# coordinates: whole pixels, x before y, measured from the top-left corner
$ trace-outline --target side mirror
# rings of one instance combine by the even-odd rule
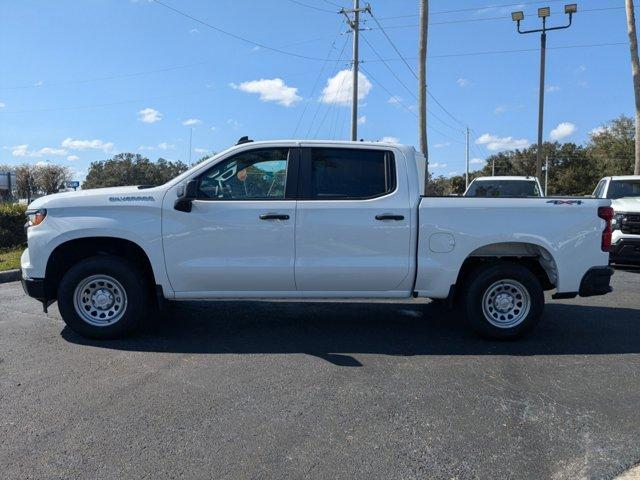
[[[197,198],[198,184],[198,180],[191,180],[187,182],[187,183],[181,196],[177,198],[174,204],[174,208],[179,211],[187,212],[191,212],[192,208],[192,201]]]

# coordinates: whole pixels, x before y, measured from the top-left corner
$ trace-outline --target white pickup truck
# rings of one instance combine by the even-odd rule
[[[526,333],[537,323],[544,308],[544,290],[555,290],[554,298],[599,295],[611,291],[608,258],[612,212],[609,199],[423,197],[424,158],[411,147],[385,143],[297,141],[243,143],[218,154],[163,185],[150,188],[132,186],[54,194],[34,201],[28,208],[28,247],[21,259],[24,290],[47,306],[56,299],[66,325],[83,336],[109,339],[131,333],[156,301],[231,298],[400,298],[425,297],[450,300],[462,308],[472,328],[492,338],[512,338]]]
[[[619,265],[640,265],[640,175],[619,176],[605,177],[599,181],[593,193],[595,198],[606,198],[611,200],[614,213],[612,221],[612,244],[610,252],[610,262]]]

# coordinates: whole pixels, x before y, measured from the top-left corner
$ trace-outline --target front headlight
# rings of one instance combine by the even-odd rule
[[[34,227],[40,224],[45,220],[47,213],[47,209],[40,209],[36,210],[31,210],[26,212],[27,220],[26,228]]]
[[[622,224],[625,220],[626,215],[623,213],[616,213],[611,221],[611,228],[614,230],[618,230],[622,229]]]

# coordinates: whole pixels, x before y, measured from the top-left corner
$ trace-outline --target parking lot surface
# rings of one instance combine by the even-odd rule
[[[54,305],[46,316],[37,302],[24,296],[19,283],[0,284],[0,469],[3,478],[404,478],[549,478],[554,479],[611,478],[640,460],[640,273],[619,271],[613,277],[614,293],[603,297],[548,302],[540,328],[523,341],[502,343],[479,340],[448,310],[426,301],[352,302],[188,302],[172,307],[134,339],[98,342],[82,339],[65,327]]]

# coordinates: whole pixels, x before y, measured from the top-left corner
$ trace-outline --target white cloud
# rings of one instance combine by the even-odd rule
[[[441,143],[438,143],[433,146],[436,148],[442,148],[447,147],[451,145],[451,142],[445,142]]]
[[[2,109],[6,107],[6,104],[4,102],[0,102],[0,109]]]
[[[215,126],[213,126],[211,127],[210,128],[211,131],[216,131],[217,129],[217,127]]]
[[[320,101],[328,104],[349,105],[351,102],[353,91],[351,79],[352,74],[351,70],[346,69],[337,73],[335,76],[328,79],[320,97]],[[358,100],[362,100],[368,95],[372,88],[372,84],[362,72],[358,72]]]
[[[471,85],[471,81],[469,79],[463,78],[461,77],[456,80],[456,82],[462,89]]]
[[[449,177],[451,177],[459,175],[459,172],[455,171],[450,171],[448,174]]]
[[[494,110],[494,114],[499,115],[505,113],[507,110],[506,106],[502,105],[498,105]]]
[[[395,137],[391,136],[384,136],[380,141],[380,142],[391,143],[399,143],[399,139]]]
[[[207,153],[209,150],[202,148],[195,148],[194,150],[195,152],[200,154]]]
[[[446,168],[447,166],[447,164],[446,163],[430,162],[429,165],[430,168]]]
[[[194,35],[196,35],[200,33],[200,31],[196,28],[191,28],[193,29],[189,30],[189,34]]]
[[[67,150],[58,148],[45,147],[35,152],[33,152],[32,156],[37,157],[39,157],[47,155],[54,155],[58,156],[65,155],[67,154]]]
[[[275,102],[288,108],[303,99],[297,94],[298,88],[287,86],[283,80],[279,78],[263,79],[244,82],[237,84],[231,83],[230,86],[235,89],[248,93],[256,93],[260,95],[260,100],[266,102]]]
[[[80,157],[76,155],[69,155],[68,157],[67,155],[67,160],[70,161],[76,161],[80,159]]]
[[[37,81],[34,85],[36,87],[40,87],[44,85],[44,82],[41,80]]]
[[[201,124],[203,122],[199,119],[193,118],[191,118],[182,122],[182,125],[187,126],[192,126]]]
[[[114,144],[111,142],[105,142],[101,140],[97,139],[91,140],[83,140],[67,138],[61,142],[61,147],[71,150],[86,150],[90,149],[101,150],[108,153],[113,150]]]
[[[170,144],[166,142],[162,142],[158,144],[158,148],[161,150],[166,150],[175,148],[175,146],[174,144]]]
[[[158,111],[152,108],[144,108],[138,112],[138,119],[145,123],[156,123],[162,119],[162,114]]]
[[[487,161],[486,160],[478,158],[472,158],[469,163],[472,164],[476,165],[477,164],[483,164]]]
[[[231,126],[234,130],[239,128],[242,127],[242,124],[236,120],[231,118],[229,119],[228,119],[226,123]]]
[[[550,133],[550,138],[553,140],[560,140],[569,136],[570,136],[576,132],[577,128],[575,124],[568,122],[562,122],[555,127]]]
[[[604,125],[603,125],[596,127],[591,130],[590,129],[589,135],[591,135],[592,136],[601,134],[607,131],[608,131],[608,127]]]
[[[575,72],[576,74],[580,74],[585,72],[587,71],[587,67],[585,65],[580,65],[576,70]]]
[[[16,157],[24,157],[29,156],[28,145],[29,144],[21,144],[23,145],[19,145],[11,147],[4,147],[10,149],[13,156]]]
[[[475,143],[479,145],[486,145],[489,150],[494,151],[509,150],[529,147],[529,141],[526,139],[515,139],[511,136],[505,137],[500,137],[486,133],[477,139]]]
[[[363,115],[359,117],[358,116],[357,123],[359,125],[365,124],[367,119],[366,115]]]
[[[553,93],[559,91],[560,91],[561,88],[559,86],[555,85],[550,85],[546,87],[545,90],[548,93]]]
[[[399,105],[401,103],[402,99],[401,97],[397,96],[391,96],[387,101],[387,103],[395,105]]]

